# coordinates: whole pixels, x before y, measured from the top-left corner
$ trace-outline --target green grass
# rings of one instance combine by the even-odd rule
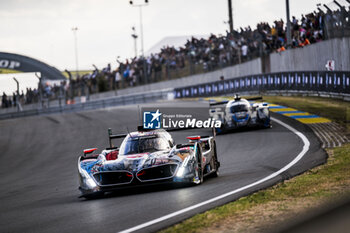
[[[253,221],[256,210],[262,209],[267,218],[273,218],[274,214],[280,212],[282,213],[290,210],[297,203],[307,206],[315,206],[312,204],[307,204],[320,201],[325,199],[329,200],[346,194],[350,194],[349,183],[350,185],[350,174],[349,170],[350,164],[350,144],[340,147],[329,152],[335,154],[329,160],[327,164],[311,170],[304,174],[279,184],[267,189],[242,198],[236,201],[195,216],[181,223],[161,231],[163,233],[188,232],[201,232],[206,231],[215,224],[218,225],[224,225],[228,220],[233,219],[236,223],[248,225]],[[249,216],[248,212],[254,213]],[[235,226],[230,226],[233,230]]]

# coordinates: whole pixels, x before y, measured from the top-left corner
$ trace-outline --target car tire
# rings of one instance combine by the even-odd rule
[[[197,185],[201,184],[201,182],[202,184],[204,179],[203,176],[203,170],[201,160],[202,162],[202,155],[201,152],[199,157],[196,156],[196,167],[197,169],[195,171],[195,175],[193,183]]]
[[[95,193],[84,196],[85,199],[90,200],[99,199],[103,197],[104,197],[104,192],[98,192],[96,193]]]
[[[218,177],[219,175],[219,170],[218,170],[220,166],[220,163],[218,162],[217,155],[216,144],[215,142],[213,148],[214,154],[212,158],[211,165],[213,168],[211,172],[211,177]],[[213,167],[212,165],[213,163]]]

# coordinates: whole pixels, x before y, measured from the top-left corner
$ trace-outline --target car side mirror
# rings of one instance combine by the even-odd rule
[[[97,148],[88,148],[90,149],[84,149],[83,151],[85,157],[86,155],[91,153],[97,150]]]

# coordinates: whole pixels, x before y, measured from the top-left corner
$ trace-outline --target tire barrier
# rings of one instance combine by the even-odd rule
[[[306,93],[322,95],[337,96],[344,97],[343,99],[350,97],[350,72],[333,72],[306,71],[302,72],[287,72],[264,74],[240,77],[223,80],[173,89],[175,98],[207,97],[212,96],[226,95],[236,93],[260,93],[278,92],[276,93],[287,92]]]

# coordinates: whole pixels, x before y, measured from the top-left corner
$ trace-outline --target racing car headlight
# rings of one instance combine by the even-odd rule
[[[177,172],[176,176],[179,177],[183,177],[185,171],[185,167],[180,167],[178,171]]]
[[[86,170],[80,168],[79,171],[81,175],[84,179],[88,179],[91,178],[87,172]]]
[[[93,179],[91,178],[87,178],[89,179],[85,179],[85,183],[89,189],[93,189],[97,187],[97,185]]]
[[[79,167],[80,168],[79,170],[81,175],[83,179],[84,184],[90,189],[96,189],[94,188],[98,187],[96,183],[89,175],[86,170],[82,169]]]
[[[190,159],[190,156],[189,156],[187,157],[186,157],[183,163],[180,167],[177,172],[176,177],[183,177],[185,174],[186,167]]]
[[[98,187],[95,181],[90,177],[85,177],[83,182],[84,182],[85,185],[90,189],[94,189]]]

